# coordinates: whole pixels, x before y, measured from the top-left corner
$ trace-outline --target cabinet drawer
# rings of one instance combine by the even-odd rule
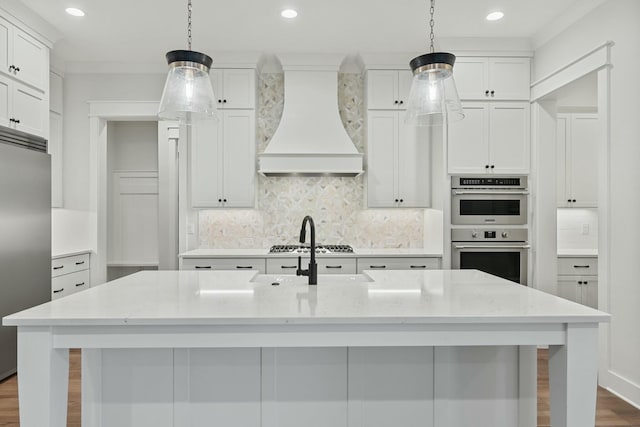
[[[597,258],[586,258],[570,257],[558,258],[558,275],[597,275]]]
[[[420,258],[358,258],[357,269],[359,274],[366,270],[401,270],[440,269],[440,258],[418,257]]]
[[[332,258],[316,258],[316,262],[318,266],[318,274],[356,274],[356,258],[351,258],[330,257]],[[297,257],[288,257],[286,258],[273,258],[267,259],[267,274],[296,274],[297,264]],[[307,269],[310,257],[306,256],[302,258],[302,269]]]
[[[239,271],[246,270],[256,270],[260,273],[265,273],[265,258],[184,258],[182,261],[182,270],[235,270]]]
[[[52,300],[58,299],[65,296],[90,288],[90,270],[83,270],[72,273],[59,276],[52,278]]]
[[[90,269],[90,254],[81,254],[73,256],[54,259],[52,261],[52,277],[55,277],[83,270]]]

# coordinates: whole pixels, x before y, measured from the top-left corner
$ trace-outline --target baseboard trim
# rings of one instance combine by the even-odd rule
[[[621,376],[609,370],[606,381],[603,381],[602,386],[615,395],[640,410],[640,385],[636,384]]]

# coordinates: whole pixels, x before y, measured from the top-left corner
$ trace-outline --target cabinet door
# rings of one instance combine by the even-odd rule
[[[406,110],[413,79],[413,73],[409,70],[399,70],[398,73],[398,101],[399,99],[398,107],[403,110]]]
[[[10,73],[8,68],[10,64],[9,60],[10,44],[10,34],[9,36],[11,25],[5,20],[0,17],[0,71],[4,73]]]
[[[225,69],[223,75],[223,88],[222,92],[223,102],[223,108],[236,108],[255,109],[255,71],[252,69]]]
[[[394,111],[369,111],[368,136],[368,168],[367,175],[368,207],[396,207],[396,176],[397,154],[397,143],[399,132],[399,113]]]
[[[0,125],[9,127],[13,123],[9,121],[10,117],[11,94],[12,84],[8,78],[0,76]]]
[[[557,291],[557,296],[579,303],[581,303],[581,286],[577,283],[580,281],[578,277],[568,277],[558,276]]]
[[[582,304],[597,309],[598,307],[598,283],[597,276],[588,276],[582,278],[581,292],[582,300]]]
[[[418,127],[405,124],[401,118],[399,124],[398,155],[397,170],[398,184],[397,197],[399,198],[401,207],[423,208],[430,207],[431,203],[431,144],[429,132],[430,127]],[[398,113],[401,117],[404,113]]]
[[[491,99],[500,100],[530,100],[530,62],[529,58],[506,58],[489,58],[489,87]]]
[[[51,180],[52,190],[51,199],[52,207],[59,208],[63,208],[63,175],[62,152],[63,130],[62,115],[54,112],[50,112],[50,127],[49,138],[47,146],[48,152],[51,156],[51,170],[52,176]]]
[[[48,65],[48,52],[46,47],[24,32],[16,28],[14,29],[13,46],[13,65],[18,68],[15,73],[16,78],[45,92],[48,85],[48,76],[49,72]]]
[[[398,81],[398,71],[394,70],[369,70],[367,74],[367,109],[397,109],[399,104]]]
[[[557,187],[556,191],[557,201],[557,207],[570,207],[570,194],[567,179],[567,153],[569,138],[569,133],[570,127],[569,116],[558,114],[556,123],[557,127],[556,138],[556,179]]]
[[[31,89],[23,85],[15,83],[13,94],[13,111],[12,116],[20,122],[16,124],[16,129],[25,132],[43,137],[49,139],[48,130],[48,107],[43,93],[39,91]]]
[[[488,115],[489,111],[487,103],[471,103],[463,103],[463,109],[465,116],[464,120],[449,124],[448,129],[448,167],[449,173],[484,173],[488,170],[484,167],[489,165],[488,155],[489,151],[489,146]]]
[[[330,258],[317,258],[318,274],[356,274],[356,258],[344,258],[332,257]]]
[[[484,100],[489,98],[486,92],[489,90],[488,58],[478,57],[458,57],[454,65],[454,78],[460,99],[477,100]]]
[[[209,73],[211,82],[218,108],[224,108],[222,103],[224,95],[223,94],[223,81],[224,69],[210,69]]]
[[[529,172],[530,164],[530,133],[529,102],[519,103],[492,103],[489,107],[489,145],[490,149],[489,154],[490,165],[494,166],[493,172],[500,173],[510,173],[525,174]]]
[[[597,115],[587,114],[576,114],[571,116],[571,138],[569,159],[571,164],[569,172],[571,187],[571,199],[576,201],[571,205],[574,207],[597,207],[598,170],[597,166],[598,140],[599,132]]]
[[[221,169],[222,161],[223,115],[222,114],[219,121],[206,120],[199,121],[191,125],[190,157],[191,183],[191,205],[195,208],[202,208],[221,207],[222,173]]]
[[[225,207],[254,207],[255,160],[255,112],[251,110],[232,110],[223,112],[224,127],[223,150],[223,198]]]

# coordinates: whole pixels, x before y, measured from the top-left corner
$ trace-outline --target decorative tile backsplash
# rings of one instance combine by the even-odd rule
[[[364,177],[349,178],[335,177],[267,177],[259,176],[257,182],[257,209],[203,210],[199,212],[199,240],[201,248],[267,248],[272,245],[297,242],[303,217],[310,214],[315,220],[317,242],[327,244],[349,244],[355,247],[400,248],[423,248],[424,209],[366,209]],[[340,73],[338,77],[339,112],[346,130],[359,152],[365,153],[365,132],[364,77],[359,74]],[[257,114],[257,152],[262,153],[278,126],[283,110],[284,74],[262,74],[259,78],[259,92]]]

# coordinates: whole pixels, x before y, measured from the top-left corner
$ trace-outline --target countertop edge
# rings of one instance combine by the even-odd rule
[[[84,254],[92,254],[93,252],[92,250],[88,249],[83,249],[85,250],[80,250],[65,252],[61,252],[53,253],[52,251],[51,258],[52,259],[56,259],[74,256]]]

